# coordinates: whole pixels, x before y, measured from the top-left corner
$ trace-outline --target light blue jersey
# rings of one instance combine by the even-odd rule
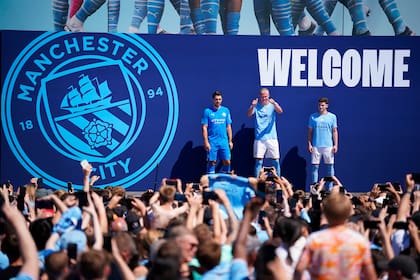
[[[221,106],[217,109],[213,107],[205,109],[201,121],[201,125],[205,124],[209,127],[207,128],[208,134],[208,139],[211,146],[228,146],[228,138],[227,131],[226,127],[232,123],[231,116],[230,112],[228,108],[223,106]]]
[[[262,140],[277,139],[276,122],[276,113],[274,105],[270,103],[266,105],[262,105],[258,103],[255,108],[255,140]]]
[[[321,114],[317,113],[310,114],[309,122],[308,126],[313,129],[312,138],[312,145],[315,147],[333,147],[333,142],[332,136],[333,128],[337,128],[337,119],[335,114],[329,112],[326,114]]]

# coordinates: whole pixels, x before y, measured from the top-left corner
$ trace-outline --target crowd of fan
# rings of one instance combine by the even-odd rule
[[[91,175],[92,166],[83,167],[83,191],[48,190],[37,185],[37,179],[33,178],[15,194],[12,186],[2,185],[0,228],[0,279],[245,279],[416,279],[418,267],[420,212],[420,192],[412,175],[407,174],[404,186],[390,183],[374,185],[370,192],[356,195],[347,192],[336,177],[312,185],[309,194],[296,189],[283,177],[261,171],[259,178],[248,178],[249,185],[256,193],[244,206],[241,218],[236,214],[225,191],[211,188],[208,176],[203,176],[199,184],[187,183],[184,187],[180,180],[163,179],[158,191],[146,191],[139,197],[130,197],[122,186],[99,189],[91,185],[96,180]],[[342,227],[352,231],[350,240],[329,240],[321,237],[329,230]],[[336,237],[346,238],[348,232],[343,232]],[[351,251],[355,248],[359,251],[353,256]],[[367,250],[359,249],[367,243]]]

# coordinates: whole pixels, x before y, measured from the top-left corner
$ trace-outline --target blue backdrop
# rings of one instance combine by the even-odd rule
[[[420,134],[418,127],[419,115],[417,108],[420,101],[418,80],[419,68],[418,38],[376,37],[366,38],[344,37],[299,37],[138,35],[95,33],[61,33],[10,31],[1,31],[2,126],[1,145],[1,181],[11,180],[15,185],[23,184],[32,176],[44,178],[45,185],[55,188],[65,187],[68,180],[80,187],[82,175],[79,160],[88,159],[96,169],[94,173],[101,176],[98,186],[120,184],[132,191],[137,191],[152,187],[163,177],[181,178],[186,181],[197,181],[205,169],[205,154],[202,144],[200,120],[203,109],[211,104],[211,94],[215,89],[224,92],[223,104],[230,108],[233,120],[234,146],[232,153],[232,167],[240,176],[252,175],[253,163],[252,155],[253,121],[246,116],[246,111],[261,86],[268,86],[273,98],[280,103],[285,112],[277,118],[277,127],[280,139],[282,175],[288,178],[299,188],[306,188],[309,182],[310,156],[307,150],[307,124],[309,115],[317,110],[317,100],[324,96],[330,98],[330,111],[337,115],[339,131],[339,150],[336,156],[336,174],[350,191],[368,191],[374,182],[402,181],[406,172],[419,171],[418,165]]]

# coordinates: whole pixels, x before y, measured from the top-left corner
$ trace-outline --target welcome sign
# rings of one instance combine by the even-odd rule
[[[81,187],[80,161],[86,159],[93,164],[95,174],[101,176],[97,186],[121,185],[134,191],[143,190],[157,184],[161,177],[181,178],[185,181],[197,181],[204,172],[206,159],[202,143],[200,120],[203,109],[211,104],[211,93],[215,90],[223,91],[223,105],[230,108],[233,120],[234,146],[232,153],[232,166],[240,176],[252,175],[253,120],[246,116],[246,109],[258,93],[259,87],[269,87],[272,97],[282,105],[284,112],[277,120],[281,152],[282,173],[301,189],[307,186],[310,157],[306,146],[307,120],[309,114],[315,111],[318,98],[324,96],[330,98],[330,110],[337,114],[339,130],[339,150],[336,161],[336,174],[350,190],[367,190],[375,182],[402,180],[404,172],[416,171],[420,154],[417,108],[420,100],[417,78],[419,74],[418,38],[375,37],[371,38],[341,37],[329,38],[237,36],[233,37],[216,36],[140,35],[116,33],[66,33],[1,31],[2,81],[1,110],[2,123],[1,181],[10,180],[16,184],[24,184],[31,176],[42,177],[46,185],[55,188],[62,188],[71,180],[77,189]]]

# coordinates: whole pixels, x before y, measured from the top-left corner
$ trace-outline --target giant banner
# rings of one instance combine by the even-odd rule
[[[143,35],[116,33],[82,33],[1,31],[1,119],[2,123],[1,146],[1,182],[9,180],[16,185],[24,184],[30,177],[43,177],[45,185],[54,188],[64,188],[69,180],[80,189],[82,175],[79,161],[86,159],[93,164],[95,174],[100,176],[97,186],[121,185],[131,191],[139,191],[157,186],[162,177],[180,178],[186,181],[197,181],[206,170],[206,155],[203,148],[200,120],[204,107],[211,105],[211,94],[216,90],[223,92],[223,105],[230,108],[233,121],[234,147],[232,151],[232,167],[238,175],[249,176],[253,173],[252,145],[253,139],[253,120],[246,115],[247,109],[261,87],[269,88],[272,96],[285,110],[276,120],[280,143],[282,175],[288,178],[296,187],[306,189],[309,183],[310,156],[307,150],[307,127],[309,115],[317,110],[317,100],[324,96],[330,99],[329,110],[338,116],[339,148],[336,157],[336,175],[350,191],[368,191],[374,182],[402,181],[406,172],[420,171],[418,162],[420,137],[418,105],[420,101],[418,79],[420,72],[418,47],[420,39],[416,37],[375,37],[371,38],[335,37],[186,36],[172,35]]]

